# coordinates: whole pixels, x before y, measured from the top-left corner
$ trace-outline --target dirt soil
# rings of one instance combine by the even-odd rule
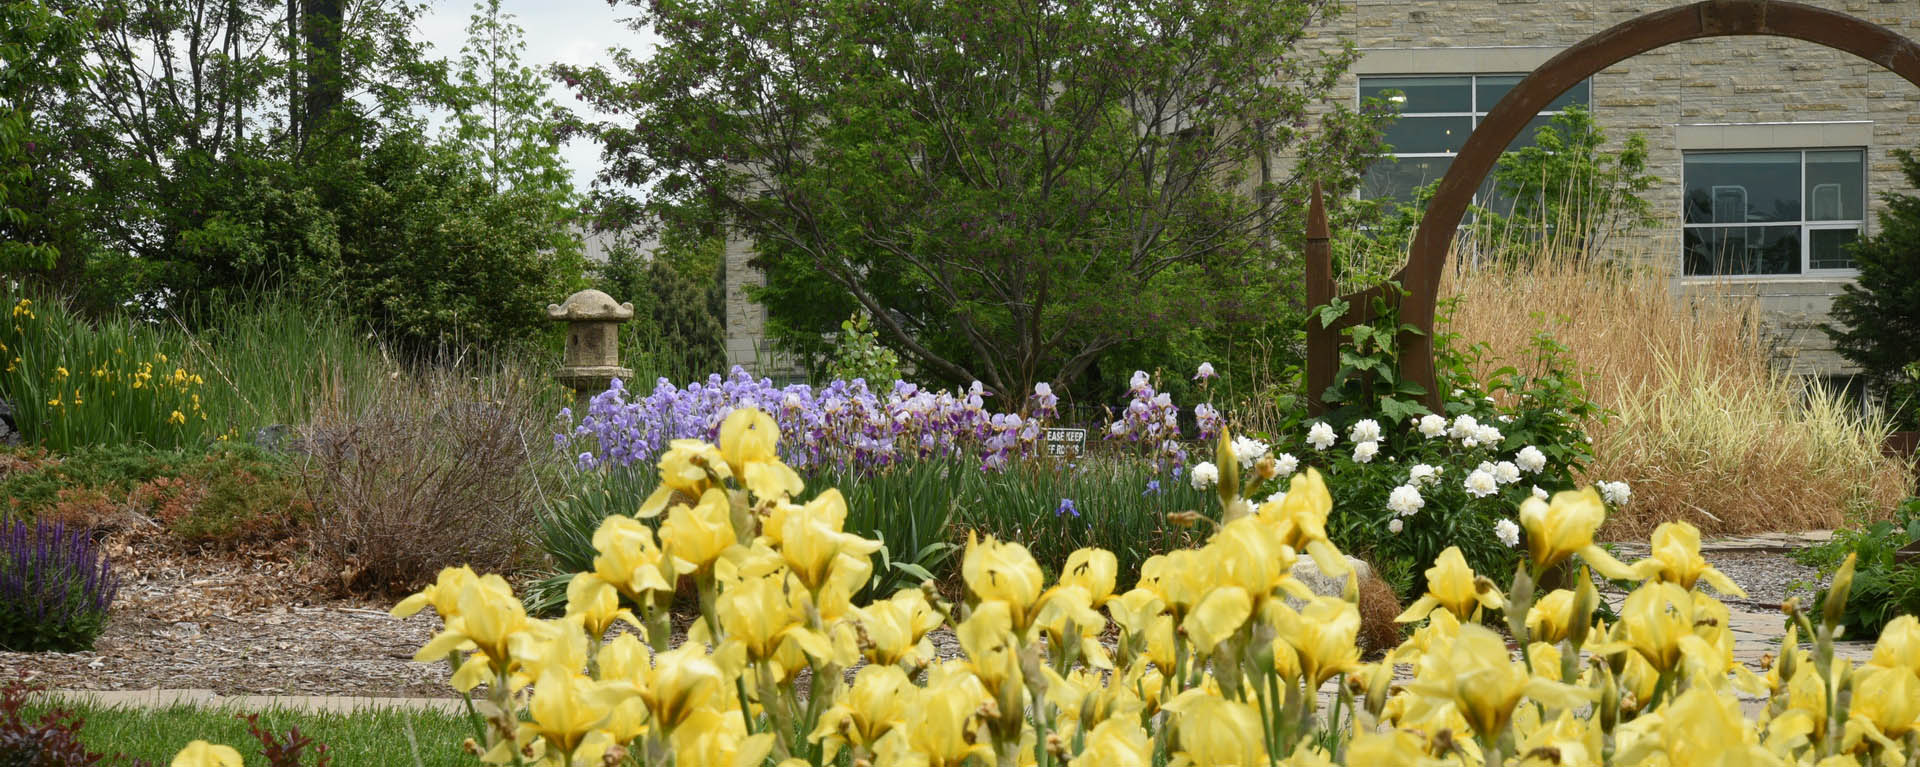
[[[388,603],[325,597],[314,589],[315,574],[289,554],[274,552],[211,554],[183,550],[154,530],[115,532],[104,542],[121,582],[106,629],[92,651],[72,653],[0,653],[0,666],[11,678],[17,671],[56,690],[210,689],[221,695],[329,695],[399,697],[449,697],[446,666],[415,663],[410,657],[440,626],[430,611],[401,622],[385,614]]]

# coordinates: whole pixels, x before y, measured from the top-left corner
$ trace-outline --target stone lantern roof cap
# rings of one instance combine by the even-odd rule
[[[600,290],[587,289],[572,294],[561,304],[549,304],[546,310],[548,318],[558,321],[592,320],[607,321],[623,321],[631,318],[634,312],[632,303],[616,303],[612,297]]]

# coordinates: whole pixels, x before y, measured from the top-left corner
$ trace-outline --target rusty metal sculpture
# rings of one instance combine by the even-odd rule
[[[1404,287],[1404,294],[1378,286],[1344,297],[1351,306],[1346,316],[1326,328],[1314,317],[1308,325],[1308,397],[1312,413],[1325,412],[1320,398],[1337,370],[1339,330],[1370,320],[1374,296],[1383,296],[1400,311],[1400,321],[1422,330],[1425,334],[1403,333],[1398,337],[1400,377],[1426,388],[1425,404],[1438,412],[1442,404],[1432,357],[1432,332],[1441,277],[1453,239],[1473,195],[1505,149],[1538,112],[1571,87],[1627,58],[1675,43],[1706,38],[1736,36],[1778,36],[1812,42],[1862,57],[1920,86],[1920,45],[1882,26],[1846,14],[1799,3],[1770,0],[1709,0],[1639,16],[1599,33],[1563,51],[1522,80],[1488,114],[1457,155],[1439,185],[1413,241],[1407,265],[1392,278]],[[1308,300],[1313,306],[1325,305],[1334,295],[1324,209],[1316,186],[1309,212],[1306,270]]]

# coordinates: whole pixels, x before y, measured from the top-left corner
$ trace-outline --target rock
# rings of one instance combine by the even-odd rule
[[[16,446],[21,444],[22,439],[16,423],[11,405],[8,401],[0,398],[0,446]]]
[[[1293,577],[1302,582],[1317,595],[1338,597],[1343,594],[1347,581],[1347,576],[1330,577],[1322,572],[1315,561],[1309,557],[1303,555],[1291,570]],[[1362,581],[1371,575],[1368,565],[1361,560],[1351,557],[1345,557],[1348,564]],[[1298,607],[1298,600],[1289,599],[1289,603]]]
[[[263,450],[274,453],[282,453],[297,452],[299,447],[297,437],[293,428],[285,424],[273,424],[256,429],[252,437],[252,443]]]

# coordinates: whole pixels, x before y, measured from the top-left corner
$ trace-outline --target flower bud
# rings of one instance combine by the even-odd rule
[[[1856,554],[1849,553],[1840,568],[1836,571],[1825,599],[1822,604],[1822,623],[1830,631],[1835,631],[1843,624],[1846,604],[1855,572]]]

